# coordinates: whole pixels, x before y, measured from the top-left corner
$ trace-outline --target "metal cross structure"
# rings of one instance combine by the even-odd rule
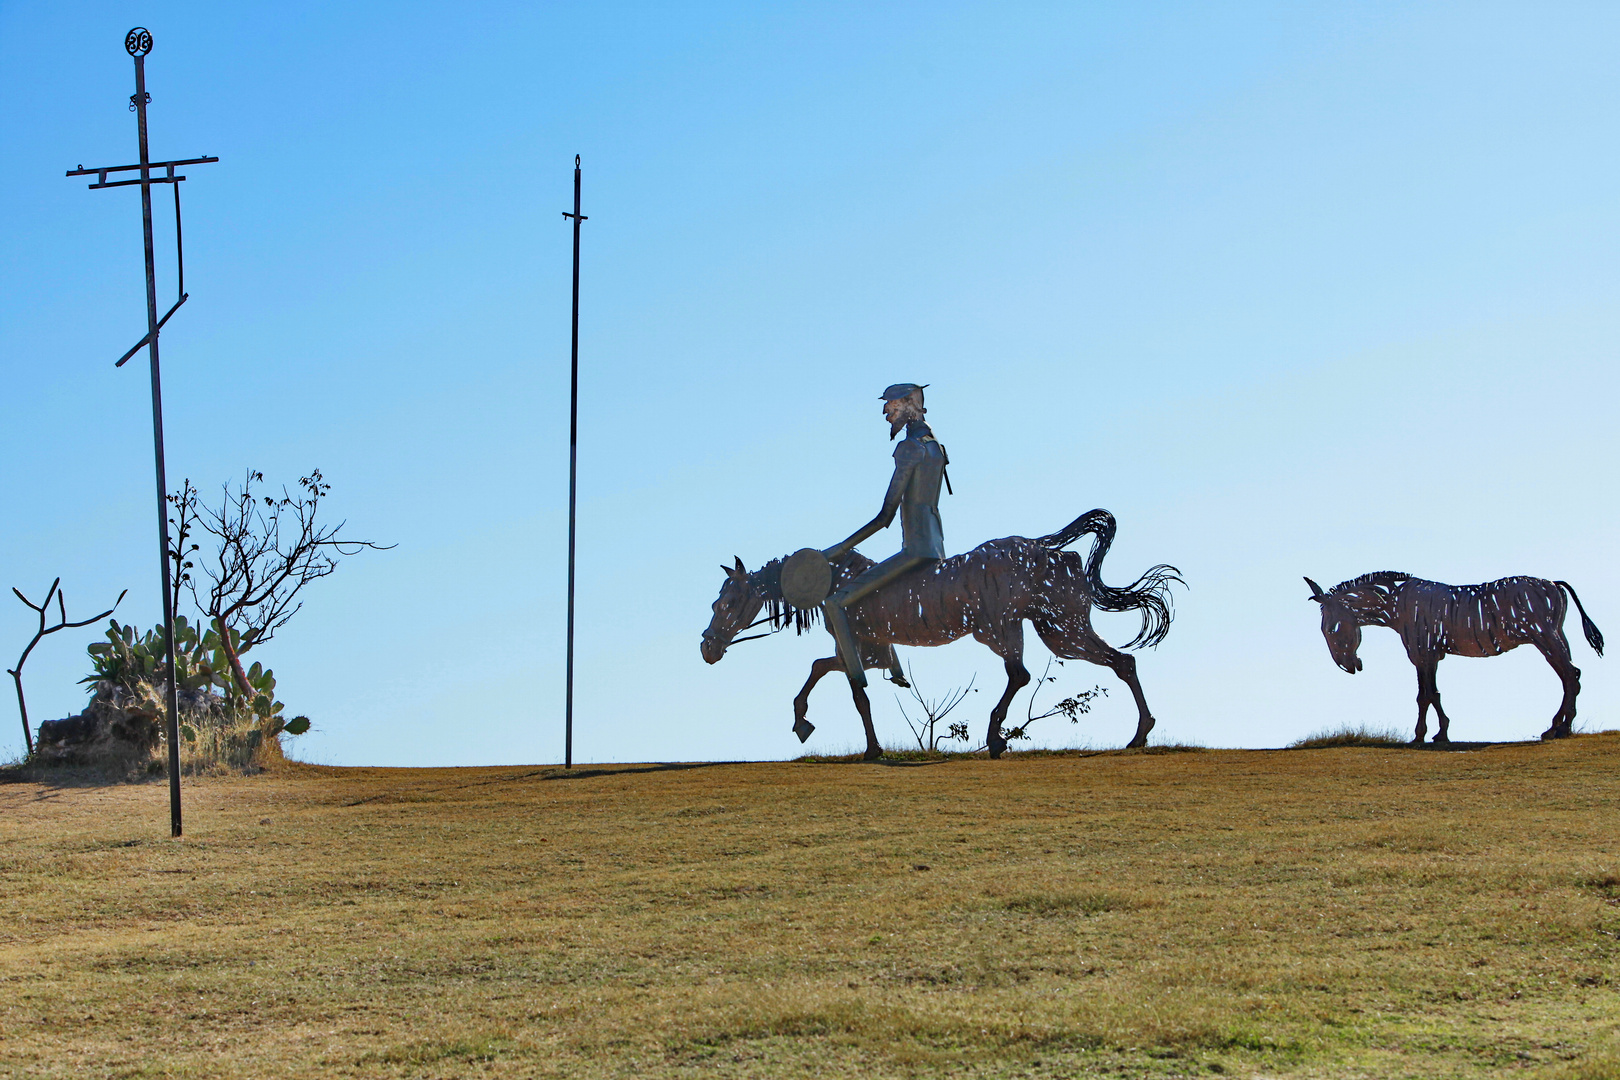
[[[147,106],[151,99],[145,88],[144,59],[154,46],[151,33],[141,26],[128,32],[124,46],[135,62],[135,92],[130,99],[130,110],[137,113],[139,156],[138,164],[86,169],[82,166],[67,172],[66,176],[97,175],[98,181],[89,185],[90,190],[139,185],[141,193],[148,334],[114,364],[120,367],[144,345],[149,351],[165,647],[164,674],[167,686],[167,719],[168,765],[172,836],[182,835],[179,771],[178,703],[174,656],[174,615],[172,599],[159,352],[159,330],[188,298],[184,288],[180,217],[179,184],[187,178],[174,172],[178,166],[216,162],[217,157],[151,162],[148,150]],[[165,183],[173,185],[175,205],[178,299],[165,315],[158,317],[154,255],[151,185]],[[109,174],[139,171],[137,179],[108,181]],[[150,174],[157,169],[166,170],[166,175],[155,177]]]
[[[566,659],[565,724],[565,768],[571,768],[572,753],[575,599],[577,435],[579,304],[579,276],[581,223],[589,218],[581,214],[581,178],[580,157],[576,155],[574,175],[574,208],[572,213],[563,212],[563,216],[573,221],[573,284],[570,406],[570,438]]]

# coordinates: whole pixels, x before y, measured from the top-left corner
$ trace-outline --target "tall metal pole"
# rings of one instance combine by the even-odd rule
[[[570,408],[570,431],[566,659],[565,723],[565,768],[571,768],[572,758],[574,659],[576,531],[578,355],[579,325],[579,279],[581,224],[587,218],[581,214],[581,178],[580,157],[576,155],[574,175],[574,208],[572,214],[563,213],[573,221],[573,279]]]
[[[134,58],[136,91],[131,101],[137,113],[148,328],[148,344],[151,388],[163,614],[165,633],[164,669],[166,684],[168,764],[172,837],[182,836],[177,685],[174,656],[174,614],[171,594],[170,543],[167,522],[167,494],[159,353],[159,324],[157,307],[148,140],[147,107],[149,97],[145,89],[144,58],[153,45],[151,34],[139,27],[126,37],[126,48]]]

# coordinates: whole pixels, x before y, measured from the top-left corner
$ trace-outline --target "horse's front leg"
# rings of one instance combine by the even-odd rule
[[[794,700],[794,715],[795,719],[792,729],[802,744],[806,741],[815,728],[806,718],[809,696],[812,690],[825,675],[833,671],[842,669],[842,661],[836,656],[815,660],[812,665],[809,677],[801,690]]]
[[[863,722],[867,743],[863,760],[871,761],[879,759],[883,753],[875,731],[869,699],[864,688],[851,682],[852,697]]]

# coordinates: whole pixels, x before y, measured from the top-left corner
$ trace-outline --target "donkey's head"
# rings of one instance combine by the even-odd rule
[[[727,577],[712,608],[713,614],[708,628],[703,632],[701,649],[704,660],[711,665],[718,662],[737,633],[753,624],[765,602],[765,597],[755,588],[741,559],[737,557],[733,567],[721,566]]]
[[[1351,675],[1362,669],[1362,662],[1357,654],[1361,640],[1361,624],[1356,613],[1346,601],[1332,592],[1325,592],[1307,576],[1306,581],[1312,591],[1311,599],[1321,606],[1322,632],[1335,663]]]

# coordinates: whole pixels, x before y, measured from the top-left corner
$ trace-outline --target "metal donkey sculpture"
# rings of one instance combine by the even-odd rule
[[[1085,660],[1108,667],[1130,687],[1140,716],[1130,747],[1143,747],[1154,724],[1137,677],[1135,658],[1105,643],[1089,624],[1092,606],[1115,612],[1140,610],[1141,630],[1125,648],[1156,646],[1168,632],[1171,616],[1169,584],[1182,581],[1174,566],[1155,565],[1130,586],[1117,589],[1102,582],[1099,569],[1115,535],[1116,521],[1106,509],[1087,512],[1059,532],[1033,539],[1014,536],[990,541],[966,553],[942,559],[852,603],[845,610],[865,668],[896,669],[893,645],[939,646],[971,634],[1003,659],[1008,677],[1007,688],[991,712],[986,745],[993,759],[1007,748],[1000,728],[1014,695],[1032,680],[1023,663],[1023,620],[1029,620],[1046,646],[1060,658]],[[792,625],[802,634],[820,615],[816,607],[796,607],[783,597],[781,558],[751,573],[737,557],[715,601],[711,623],[702,636],[702,656],[710,665],[719,661],[740,632],[768,621],[774,633]],[[845,670],[843,660],[836,655],[814,661],[808,681],[794,700],[795,728],[804,738],[811,728],[805,718],[810,691],[826,673]],[[853,549],[833,563],[833,590],[853,580],[876,564]],[[850,688],[865,729],[867,760],[881,755],[865,688],[853,682]],[[1063,549],[1088,533],[1097,539],[1088,559]]]
[[[1357,655],[1363,625],[1386,626],[1398,632],[1418,677],[1418,715],[1413,744],[1421,743],[1426,733],[1426,715],[1432,703],[1439,721],[1434,743],[1449,743],[1449,719],[1441,706],[1436,679],[1437,665],[1446,654],[1474,657],[1496,656],[1525,643],[1537,647],[1563,683],[1563,700],[1542,740],[1570,736],[1581,682],[1563,628],[1567,607],[1564,591],[1576,602],[1586,640],[1600,657],[1604,640],[1568,583],[1524,576],[1510,577],[1480,585],[1451,586],[1389,571],[1368,574],[1341,583],[1325,592],[1307,576],[1313,600],[1321,605],[1322,631],[1336,665],[1352,675],[1363,667]]]

